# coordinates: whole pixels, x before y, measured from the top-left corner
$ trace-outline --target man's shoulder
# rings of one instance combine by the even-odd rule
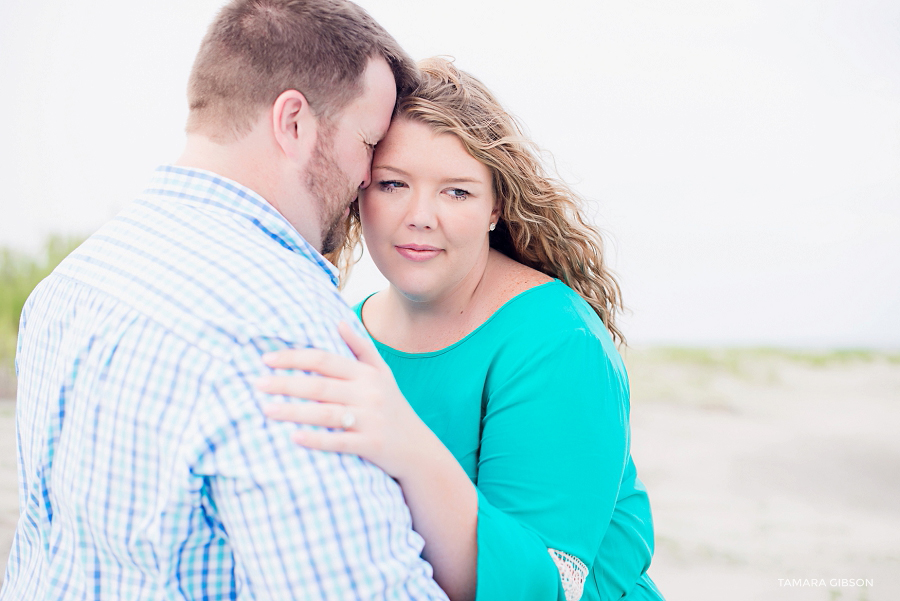
[[[285,247],[248,221],[227,214],[174,203],[135,202],[94,234],[59,266],[53,276],[71,279],[105,294],[174,330],[184,331],[187,336],[212,336],[240,344],[257,335],[299,336],[306,326],[347,318],[349,312],[326,270],[311,257]]]

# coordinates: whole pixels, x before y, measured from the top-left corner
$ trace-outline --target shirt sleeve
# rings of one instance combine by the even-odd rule
[[[215,379],[207,416],[202,423],[206,448],[194,470],[204,476],[212,510],[208,520],[219,520],[233,558],[235,586],[248,592],[246,598],[338,600],[373,599],[447,599],[432,578],[431,568],[420,556],[424,541],[412,529],[410,516],[398,485],[380,469],[356,456],[308,450],[290,441],[290,432],[298,426],[265,419],[261,407],[275,398],[256,391],[251,382],[264,370],[258,352],[252,352],[260,366],[254,373],[226,366]]]
[[[520,341],[514,351],[499,355],[488,378],[477,482],[479,493],[477,599],[566,600],[579,599],[586,578],[610,524],[629,457],[627,381],[605,353],[602,343],[588,329],[573,329],[536,340]],[[642,570],[636,566],[632,582],[636,582]]]

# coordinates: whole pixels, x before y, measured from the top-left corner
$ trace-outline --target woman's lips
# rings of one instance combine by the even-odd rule
[[[405,258],[414,261],[425,261],[435,257],[441,252],[441,249],[427,245],[405,244],[395,246],[399,254]]]

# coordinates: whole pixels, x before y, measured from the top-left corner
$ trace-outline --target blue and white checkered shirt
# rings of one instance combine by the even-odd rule
[[[271,398],[253,389],[252,380],[266,372],[260,354],[274,349],[309,346],[349,354],[335,328],[341,319],[359,324],[338,294],[333,268],[261,197],[240,185],[207,172],[170,166],[160,168],[145,193],[68,257],[32,294],[23,312],[18,349],[17,439],[21,513],[0,598],[4,601],[46,599],[336,599],[445,599],[420,555],[423,540],[411,530],[411,518],[395,481],[359,457],[306,450],[290,441],[291,425],[266,420],[260,407]]]

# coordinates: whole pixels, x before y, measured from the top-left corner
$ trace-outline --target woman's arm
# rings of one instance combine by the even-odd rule
[[[412,515],[414,529],[426,539],[422,556],[433,565],[435,579],[452,601],[475,599],[477,560],[476,534],[477,530],[478,496],[474,486],[462,468],[447,448],[423,425],[427,434],[408,456],[409,464],[403,475],[396,476]]]
[[[476,583],[476,539],[478,496],[474,486],[451,453],[418,417],[398,389],[390,370],[371,343],[357,335],[345,324],[340,324],[340,333],[359,361],[314,349],[289,350],[263,357],[269,367],[315,372],[325,377],[298,375],[266,377],[256,384],[264,392],[315,400],[319,402],[273,404],[266,409],[267,417],[325,427],[332,430],[299,429],[291,436],[298,444],[314,449],[356,454],[375,463],[398,481],[411,512],[414,528],[425,540],[423,555],[433,567],[435,579],[453,601],[474,600]]]
[[[480,448],[478,488],[482,497],[478,511],[478,599],[514,598],[519,599],[580,599],[584,587],[596,588],[594,579],[605,576],[590,572],[615,510],[629,448],[627,384],[616,358],[608,355],[598,336],[587,327],[572,327],[565,324],[561,327],[544,327],[536,334],[530,327],[511,335],[491,368],[486,387],[488,393]],[[556,570],[556,583],[547,573]]]

